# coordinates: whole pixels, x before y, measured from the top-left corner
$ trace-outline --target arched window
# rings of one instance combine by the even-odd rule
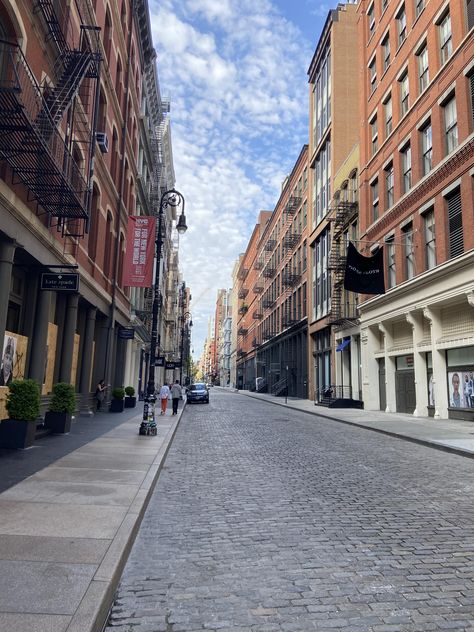
[[[118,135],[116,130],[114,126],[112,136],[111,158],[110,169],[110,173],[114,183],[117,183],[117,170],[119,162],[119,158]]]
[[[104,274],[106,277],[110,278],[113,270],[113,252],[112,248],[113,230],[113,218],[111,212],[107,210],[106,236],[105,234],[104,262],[103,266]]]
[[[124,260],[125,242],[125,238],[123,233],[121,231],[120,236],[119,259],[118,279],[118,283],[123,289],[123,266]]]
[[[93,188],[90,215],[89,233],[88,242],[88,254],[89,258],[95,261],[97,250],[97,245],[100,217],[100,193],[97,186],[94,183]]]
[[[110,65],[110,58],[112,38],[112,22],[109,8],[107,7],[104,26],[103,35],[103,42],[106,58],[109,65]]]
[[[123,79],[123,74],[122,63],[119,55],[117,60],[116,83],[116,90],[117,98],[119,103],[119,107],[122,111],[123,101],[123,87],[122,83]]]
[[[97,131],[99,132],[106,133],[107,125],[107,102],[106,98],[105,93],[102,87],[100,88],[99,106],[97,124]]]
[[[135,214],[134,203],[134,182],[133,177],[130,177],[129,192],[128,208],[128,212],[131,216]]]

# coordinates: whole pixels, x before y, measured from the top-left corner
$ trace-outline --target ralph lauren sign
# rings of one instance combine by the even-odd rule
[[[352,242],[349,242],[347,254],[344,283],[344,288],[350,291],[365,294],[385,294],[383,260],[383,250],[381,247],[372,257],[366,257],[360,254],[355,247]]]

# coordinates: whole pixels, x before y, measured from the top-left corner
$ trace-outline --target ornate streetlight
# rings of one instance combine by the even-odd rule
[[[164,212],[166,208],[181,206],[181,212],[176,226],[178,233],[182,234],[187,231],[186,218],[184,213],[185,205],[185,200],[181,193],[174,189],[163,192],[160,201],[156,242],[156,262],[152,311],[151,341],[150,346],[149,371],[146,396],[144,405],[143,420],[141,424],[139,434],[147,434],[156,435],[157,431],[155,416],[155,373],[156,351],[158,336],[158,317],[160,297],[159,287],[160,281],[160,266],[163,242],[162,233]]]

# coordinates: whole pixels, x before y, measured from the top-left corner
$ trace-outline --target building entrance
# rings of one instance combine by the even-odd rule
[[[415,380],[415,376],[414,371],[405,370],[403,371],[396,371],[396,412],[412,414],[416,407]]]

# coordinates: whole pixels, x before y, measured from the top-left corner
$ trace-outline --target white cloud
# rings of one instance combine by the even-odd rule
[[[281,182],[291,169],[307,139],[307,83],[306,70],[312,54],[310,47],[296,27],[282,17],[269,0],[151,0],[152,27],[158,56],[158,70],[162,94],[170,95],[174,164],[178,188],[186,198],[186,212],[189,229],[180,239],[180,261],[184,276],[193,296],[193,342],[196,354],[200,355],[207,330],[207,319],[214,313],[217,288],[230,287],[232,267],[240,252],[244,251],[260,209],[273,209],[278,198]]]

